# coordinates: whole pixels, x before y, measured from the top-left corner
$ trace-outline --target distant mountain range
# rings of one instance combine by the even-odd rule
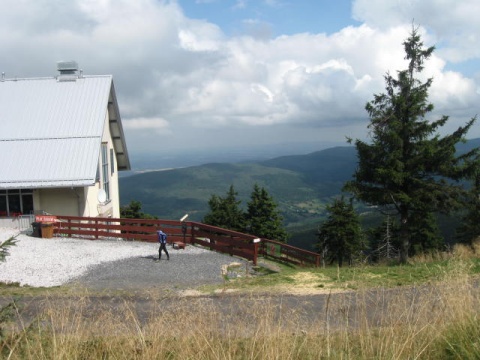
[[[157,171],[151,171],[120,178],[120,196],[123,206],[134,200],[140,201],[144,212],[166,219],[178,219],[189,213],[189,220],[200,221],[208,210],[208,201],[213,194],[224,196],[231,184],[238,193],[238,198],[245,207],[255,183],[265,188],[276,201],[283,216],[285,225],[290,232],[299,233],[307,231],[314,238],[315,230],[325,215],[325,206],[334,197],[340,194],[344,183],[351,178],[357,164],[357,152],[353,146],[331,148],[304,155],[282,156],[268,160],[244,163],[213,163],[176,169]],[[475,139],[459,145],[458,152],[464,152],[480,146],[480,139]]]
[[[266,188],[278,203],[287,223],[299,221],[306,216],[317,216],[322,210],[321,204],[330,197],[338,194],[346,179],[350,179],[356,164],[356,151],[354,147],[337,147],[303,155],[284,156],[264,161],[244,163],[213,163],[196,166],[158,171],[151,171],[134,175],[120,179],[121,199],[123,204],[127,204],[134,199],[142,202],[144,211],[161,218],[176,219],[188,213],[191,219],[198,221],[202,219],[208,209],[208,201],[212,194],[224,196],[231,184],[238,191],[238,199],[247,202],[255,183]]]

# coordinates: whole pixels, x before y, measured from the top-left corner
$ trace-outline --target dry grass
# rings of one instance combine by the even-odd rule
[[[27,323],[16,322],[17,328],[11,327],[0,340],[0,358],[13,359],[247,359],[480,359],[479,289],[476,282],[472,281],[472,268],[480,253],[480,246],[477,242],[473,247],[457,246],[448,254],[433,254],[412,259],[411,271],[418,271],[423,267],[436,276],[428,284],[389,288],[360,287],[354,292],[331,293],[309,297],[251,295],[198,297],[176,297],[150,293],[148,303],[125,297],[119,303],[86,294],[82,296],[57,296],[47,297],[37,318]],[[313,275],[303,270],[287,277],[310,284],[318,284],[317,271]],[[359,268],[356,277],[376,278],[369,268],[364,275]]]
[[[90,297],[72,300],[54,298],[46,301],[45,309],[36,321],[8,334],[1,343],[0,357],[8,359],[313,359],[396,359],[480,358],[480,325],[478,321],[478,290],[465,278],[456,278],[437,285],[414,288],[372,291],[360,290],[354,293],[336,294],[316,299],[317,304],[295,304],[279,297],[246,296],[221,298],[155,298],[148,310],[138,309],[135,302],[127,300],[114,306],[93,304]]]
[[[414,264],[417,263],[427,263],[436,261],[457,260],[468,260],[475,259],[480,257],[480,239],[477,239],[477,241],[473,242],[471,246],[462,244],[455,244],[450,252],[438,251],[431,252],[418,255],[410,259],[410,262]]]

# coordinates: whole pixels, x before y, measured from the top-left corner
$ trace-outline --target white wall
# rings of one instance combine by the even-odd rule
[[[84,203],[83,188],[48,188],[46,189],[37,189],[34,193],[34,210],[42,210],[50,214],[58,215],[81,216],[84,210]]]
[[[108,170],[110,199],[106,204],[97,204],[98,216],[120,218],[120,204],[119,195],[118,176],[117,161],[115,151],[113,151],[115,169],[113,173],[111,171],[111,162],[110,151],[114,149],[109,124],[109,115],[107,110],[102,139],[102,143],[106,143],[107,145]],[[103,177],[103,173],[100,167],[100,182],[98,185],[96,196],[98,196],[98,191],[102,188],[104,180]],[[99,149],[99,164],[102,165],[102,158],[101,149]]]

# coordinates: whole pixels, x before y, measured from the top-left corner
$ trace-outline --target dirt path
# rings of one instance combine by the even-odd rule
[[[203,311],[211,316],[216,314],[230,322],[267,312],[274,316],[279,323],[287,322],[293,319],[306,326],[324,326],[331,329],[344,327],[375,326],[385,326],[402,321],[410,321],[412,316],[419,312],[447,311],[444,301],[446,295],[457,289],[422,286],[418,287],[387,289],[374,289],[363,291],[307,295],[277,294],[222,294],[203,296],[186,296],[157,292],[145,292],[141,294],[117,296],[112,295],[33,297],[23,297],[16,301],[17,317],[17,325],[31,323],[37,318],[49,312],[49,309],[59,309],[93,319],[108,312],[109,316],[121,319],[126,313],[133,314],[140,324],[144,325],[160,314],[196,314]],[[478,286],[472,286],[470,291],[477,304],[480,304],[480,294]],[[8,303],[13,298],[3,297],[0,301],[0,306]]]

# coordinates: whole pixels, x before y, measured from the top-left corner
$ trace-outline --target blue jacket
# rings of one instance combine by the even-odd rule
[[[163,231],[159,230],[158,232],[157,230],[158,242],[162,244],[166,244],[167,236]]]

